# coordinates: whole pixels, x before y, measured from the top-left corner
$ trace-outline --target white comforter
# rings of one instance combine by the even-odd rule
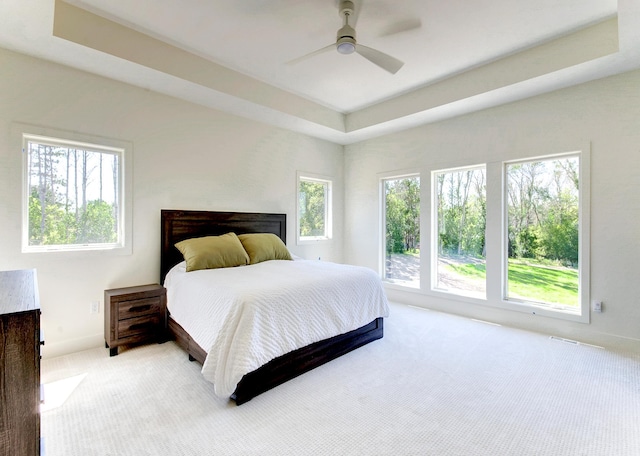
[[[198,345],[207,351],[208,355],[202,369],[203,376],[214,384],[215,393],[222,397],[230,397],[242,377],[274,358],[315,342],[356,329],[379,317],[388,317],[388,304],[381,280],[375,272],[367,268],[310,260],[281,261],[273,260],[252,265],[230,268],[186,272],[184,262],[177,265],[169,272],[165,280],[167,291],[167,305],[173,319],[187,331]]]

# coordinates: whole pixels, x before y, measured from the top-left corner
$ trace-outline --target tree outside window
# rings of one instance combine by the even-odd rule
[[[385,259],[384,272],[384,280],[393,283],[415,288],[420,288],[420,176],[408,176],[404,177],[386,179],[382,181],[384,196]]]
[[[329,180],[312,177],[299,176],[298,183],[298,241],[314,241],[327,239],[331,239],[331,181]]]
[[[580,195],[579,156],[574,155],[506,164],[507,228],[506,250],[508,267],[506,273],[507,277],[506,298],[579,311],[579,254],[580,222],[579,199]]]
[[[435,249],[436,256],[433,289],[479,298],[486,298],[486,179],[485,167],[434,172],[433,176],[435,199]]]

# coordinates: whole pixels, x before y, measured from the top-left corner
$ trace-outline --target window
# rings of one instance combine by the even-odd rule
[[[388,282],[414,288],[420,288],[420,179],[419,174],[399,177],[382,179],[383,202],[384,244],[384,268],[383,279]]]
[[[581,235],[584,221],[581,212],[581,194],[582,178],[580,170],[581,155],[571,154],[505,164],[505,196],[506,236],[504,249],[506,258],[505,265],[505,300],[525,303],[553,310],[581,315],[581,271],[584,267],[581,255]]]
[[[431,169],[431,185],[421,194],[419,173],[379,175],[381,206],[380,268],[385,283],[414,288],[422,293],[440,298],[446,295],[460,302],[491,305],[495,307],[580,322],[589,322],[589,191],[590,147],[587,143],[584,148],[552,155],[525,158],[509,161],[497,161],[445,169]],[[430,213],[430,222],[425,235],[429,240],[421,251],[421,207]],[[429,280],[421,280],[421,267],[426,265],[428,269],[422,271]],[[425,254],[424,262],[420,260],[421,252]]]
[[[23,133],[24,170],[23,239],[23,252],[74,250],[99,250],[123,248],[125,240],[124,209],[124,162],[125,148]]]
[[[434,261],[432,267],[432,289],[479,298],[486,299],[486,245],[485,241],[486,221],[486,180],[484,167],[469,168],[433,172],[432,177],[434,201],[433,205]]]
[[[330,239],[332,235],[331,204],[331,180],[316,176],[304,175],[298,174],[298,242],[325,240]]]

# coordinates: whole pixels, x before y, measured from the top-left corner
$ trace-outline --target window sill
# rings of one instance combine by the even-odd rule
[[[571,312],[536,306],[529,303],[509,301],[501,299],[497,300],[477,298],[439,290],[424,290],[407,286],[387,282],[383,282],[386,289],[431,297],[481,306],[497,308],[513,312],[526,313],[533,315],[560,320],[570,321],[588,324],[590,322],[590,318],[588,310],[581,315],[575,312]]]

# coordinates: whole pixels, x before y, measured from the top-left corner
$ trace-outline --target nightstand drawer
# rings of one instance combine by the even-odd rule
[[[149,315],[135,318],[131,318],[124,320],[118,322],[118,339],[123,339],[137,335],[151,333],[159,328],[160,320],[159,316],[156,314],[154,315]]]
[[[160,310],[160,297],[151,297],[153,298],[130,300],[132,301],[125,301],[118,303],[118,320],[122,320],[152,314],[157,314]]]

